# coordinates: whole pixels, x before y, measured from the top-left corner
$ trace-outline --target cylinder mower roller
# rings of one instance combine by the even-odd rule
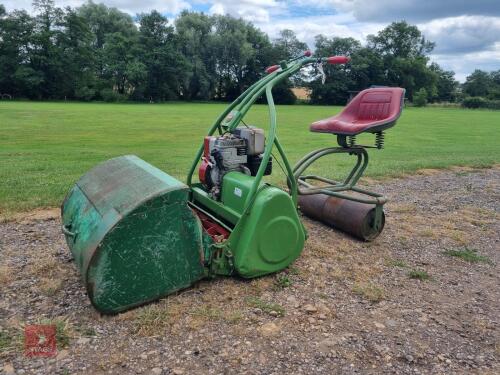
[[[258,277],[284,269],[301,254],[307,235],[298,213],[298,207],[306,215],[365,240],[372,240],[383,230],[385,197],[355,186],[368,165],[367,147],[382,149],[385,130],[394,126],[402,110],[404,89],[384,87],[371,88],[360,92],[338,115],[313,123],[309,128],[313,132],[334,134],[338,145],[313,151],[305,156],[292,168],[277,137],[277,122],[272,90],[275,85],[311,63],[323,73],[322,64],[346,64],[350,59],[342,56],[315,58],[307,51],[303,56],[266,68],[267,74],[238,97],[216,120],[201,143],[187,176],[185,184],[135,156],[122,156],[103,162],[81,178],[67,195],[62,205],[62,230],[82,277],[92,304],[102,313],[117,313],[159,298],[189,286],[202,278],[220,275],[238,275],[244,278]],[[343,183],[324,177],[306,174],[306,170],[321,157],[339,153],[353,155],[356,163]],[[263,94],[267,99],[270,122],[267,134],[260,128],[246,125],[243,120],[250,108]],[[287,178],[288,192],[264,182],[262,177],[272,174],[274,151],[278,154]],[[375,135],[375,146],[365,146],[356,144],[356,134],[371,133]]]

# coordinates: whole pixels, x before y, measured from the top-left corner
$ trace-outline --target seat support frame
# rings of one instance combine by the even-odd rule
[[[383,206],[387,201],[387,198],[380,194],[356,187],[357,183],[362,176],[367,167],[369,160],[368,154],[366,150],[367,146],[356,145],[348,146],[345,141],[338,143],[346,147],[328,147],[315,150],[307,154],[297,162],[293,169],[293,174],[298,186],[298,195],[324,194],[356,202],[375,205],[375,221],[372,225],[378,230],[382,224]],[[350,172],[343,182],[338,182],[328,178],[311,174],[307,175],[303,174],[312,164],[321,158],[333,154],[340,154],[342,153],[356,156],[356,160],[355,164]],[[309,183],[313,181],[324,183],[321,185],[316,185]]]

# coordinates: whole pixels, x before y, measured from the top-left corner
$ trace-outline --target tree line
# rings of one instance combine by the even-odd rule
[[[0,93],[15,97],[42,100],[50,99],[119,101],[128,100],[158,102],[172,100],[233,100],[261,76],[267,66],[298,56],[309,47],[290,30],[284,30],[273,40],[251,23],[226,15],[208,15],[201,13],[184,11],[171,23],[159,12],[153,11],[133,17],[114,8],[90,1],[79,7],[56,8],[53,0],[34,0],[34,15],[20,9],[9,12],[0,3]],[[455,101],[465,94],[496,99],[500,96],[500,71],[490,73],[475,71],[468,79],[462,90],[451,71],[443,70],[438,64],[430,62],[429,55],[435,44],[426,40],[417,27],[403,21],[393,23],[375,35],[369,35],[366,46],[352,38],[316,36],[314,49],[317,56],[349,55],[352,61],[344,66],[325,66],[326,80],[323,85],[317,71],[309,71],[282,84],[274,90],[276,103],[293,103],[296,99],[290,89],[293,85],[311,88],[311,102],[321,104],[344,104],[351,93],[375,85],[400,86],[406,88],[409,100],[424,90],[427,101]],[[485,93],[483,83],[485,73],[490,83]]]

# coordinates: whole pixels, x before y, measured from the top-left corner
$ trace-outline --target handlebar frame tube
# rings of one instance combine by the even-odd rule
[[[292,200],[295,207],[297,207],[297,197],[298,193],[297,182],[289,162],[276,134],[277,126],[277,117],[272,92],[273,87],[285,79],[299,71],[305,65],[316,62],[321,63],[327,62],[329,58],[316,58],[307,56],[303,56],[281,64],[281,68],[266,75],[247,89],[222,112],[212,125],[207,134],[209,136],[213,135],[218,129],[219,134],[226,132],[232,132],[241,122],[254,103],[265,93],[268,102],[269,120],[269,130],[262,161],[260,165],[249,193],[246,199],[243,212],[247,212],[250,208],[262,179],[267,165],[271,156],[273,147],[276,147],[285,167]],[[197,166],[200,162],[204,147],[203,141],[196,154],[187,176],[187,186],[192,187],[192,178]],[[221,122],[233,111],[234,117],[224,124]]]

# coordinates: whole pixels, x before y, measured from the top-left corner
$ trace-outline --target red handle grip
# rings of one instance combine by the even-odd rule
[[[275,71],[280,68],[280,65],[274,65],[267,67],[265,70],[266,73],[269,74]]]
[[[350,61],[350,57],[344,56],[332,56],[327,58],[327,63],[332,64],[344,64]]]

